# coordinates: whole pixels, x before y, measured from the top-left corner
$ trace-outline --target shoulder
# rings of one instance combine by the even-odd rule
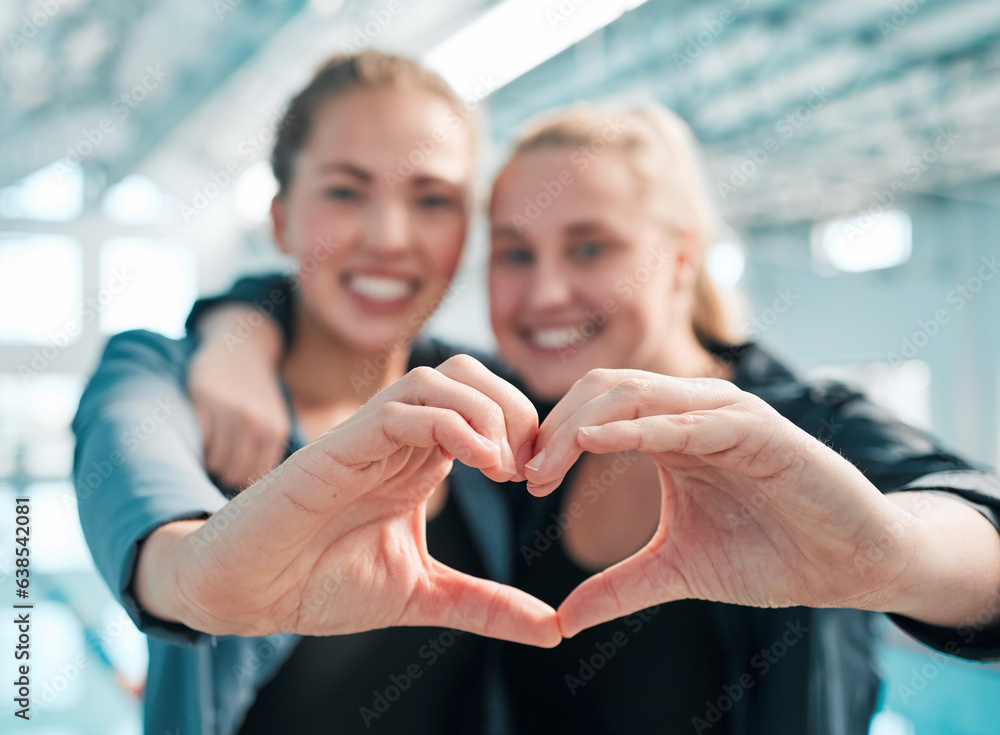
[[[164,394],[183,395],[187,366],[194,347],[193,341],[188,339],[172,339],[145,329],[119,333],[109,339],[98,365],[82,395],[74,425],[78,428],[83,418],[110,409],[110,405],[124,401],[140,401],[145,397]]]
[[[820,407],[827,411],[842,409],[854,404],[873,407],[861,392],[840,381],[830,380],[805,380],[754,342],[737,345],[716,346],[713,351],[720,360],[732,368],[731,381],[742,389],[758,395],[784,414],[807,414]]]
[[[931,435],[903,422],[890,411],[872,401],[861,391],[836,380],[804,380],[752,343],[745,346],[743,361],[734,364],[734,382],[742,389],[758,395],[788,420],[842,454],[864,472],[881,489],[896,488],[925,474],[971,469],[973,465],[949,452]]]
[[[157,333],[145,330],[133,330],[112,336],[106,345],[95,374],[95,378],[110,372],[120,375],[124,373],[150,373],[154,372],[182,377],[196,345],[191,338],[173,339]]]

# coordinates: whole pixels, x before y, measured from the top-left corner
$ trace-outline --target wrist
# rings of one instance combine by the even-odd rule
[[[909,515],[908,531],[913,534],[913,550],[910,561],[885,611],[897,613],[913,619],[944,627],[958,627],[986,619],[997,620],[996,600],[1000,582],[1000,537],[993,526],[977,511],[956,499],[930,493],[902,492],[887,497]]]
[[[196,629],[200,629],[194,622],[187,595],[180,580],[180,572],[187,565],[184,559],[190,536],[204,524],[203,520],[174,521],[157,528],[142,542],[136,567],[135,586],[136,597],[140,607],[152,615],[165,621],[182,623]]]

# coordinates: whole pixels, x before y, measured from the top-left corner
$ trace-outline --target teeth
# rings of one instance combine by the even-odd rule
[[[350,287],[361,295],[374,300],[385,301],[392,301],[405,297],[411,293],[411,283],[407,280],[389,277],[365,275],[353,275],[350,280]]]
[[[556,328],[535,330],[532,334],[532,339],[536,345],[544,349],[556,349],[579,343],[583,339],[579,329],[575,327],[565,327],[563,328]]]

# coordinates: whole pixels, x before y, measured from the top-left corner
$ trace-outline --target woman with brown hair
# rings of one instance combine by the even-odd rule
[[[475,360],[416,336],[449,285],[466,239],[476,151],[474,126],[466,108],[441,79],[412,61],[371,51],[332,59],[291,103],[279,132],[273,162],[280,188],[272,207],[275,240],[297,262],[295,327],[279,371],[285,419],[293,437],[286,452],[264,457],[273,470],[263,477],[213,483],[203,457],[260,449],[219,443],[239,427],[222,424],[218,414],[202,412],[203,432],[184,385],[196,342],[131,331],[112,338],[80,404],[73,428],[78,440],[74,469],[80,518],[97,566],[133,620],[149,637],[150,659],[145,714],[147,732],[221,733],[367,731],[376,724],[386,730],[431,733],[480,731],[501,712],[487,669],[491,641],[461,632],[551,646],[560,640],[554,609],[503,584],[506,499],[491,482],[520,477],[514,453],[532,446],[538,417],[524,395]],[[401,156],[412,162],[410,176],[391,178]],[[417,160],[414,144],[427,139],[435,144]],[[359,397],[355,379],[364,374],[368,391]],[[151,424],[139,441],[128,429]],[[450,472],[456,457],[466,466]]]

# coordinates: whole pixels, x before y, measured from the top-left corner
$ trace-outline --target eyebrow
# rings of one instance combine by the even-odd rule
[[[366,183],[372,181],[372,175],[365,170],[352,164],[344,162],[333,162],[321,165],[319,170],[321,174],[334,173],[345,173]]]
[[[580,236],[589,235],[597,233],[604,233],[606,228],[595,222],[583,222],[581,223],[574,223],[565,229],[566,233],[571,236]]]
[[[371,183],[375,177],[365,169],[347,162],[330,162],[320,166],[319,170],[321,174],[344,173],[366,184]],[[415,188],[425,188],[429,186],[439,185],[456,186],[461,187],[461,183],[443,177],[424,174],[408,177]]]
[[[455,186],[461,186],[461,183],[443,177],[424,174],[412,176],[412,182],[415,187],[431,186],[432,185],[443,184]]]
[[[586,236],[596,234],[602,234],[606,232],[606,228],[597,223],[591,222],[573,223],[564,229],[565,236],[574,237]],[[498,225],[491,228],[491,236],[511,236],[523,239],[523,234],[517,227],[510,225]]]
[[[512,237],[524,240],[523,234],[516,227],[509,225],[499,225],[491,228],[491,237],[503,236]]]

